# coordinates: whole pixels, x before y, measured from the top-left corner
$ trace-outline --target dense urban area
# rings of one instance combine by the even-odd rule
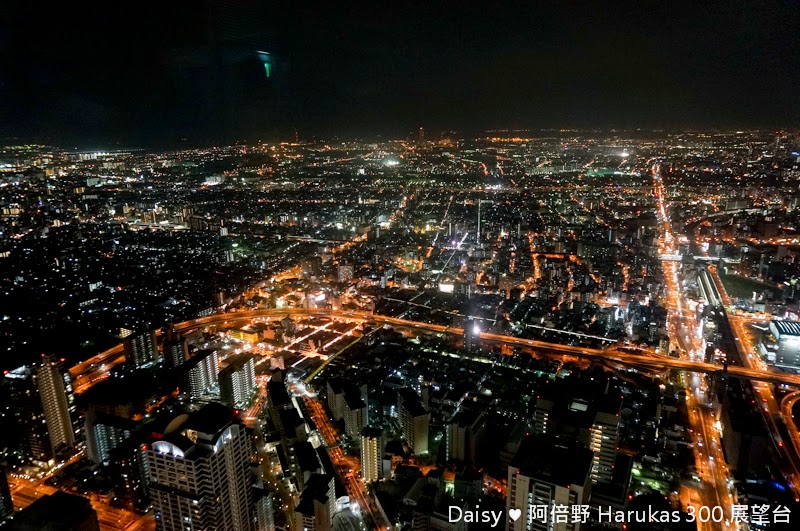
[[[797,529],[800,524],[800,317],[800,134],[782,131],[677,132],[548,130],[430,133],[421,128],[403,139],[319,140],[243,144],[176,151],[79,151],[43,145],[10,145],[0,148],[0,412],[0,515],[8,529],[44,529],[54,517],[88,530],[238,531],[470,531],[502,527],[508,531]]]

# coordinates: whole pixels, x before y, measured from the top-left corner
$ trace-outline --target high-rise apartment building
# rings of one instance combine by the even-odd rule
[[[423,406],[415,392],[409,388],[406,388],[398,390],[398,417],[403,437],[404,440],[414,454],[420,455],[428,452],[429,436],[430,412]]]
[[[125,338],[124,343],[124,351],[126,362],[130,367],[137,368],[148,366],[158,362],[158,355],[156,334],[155,330],[150,330],[131,335]]]
[[[22,366],[5,374],[4,384],[10,403],[15,425],[21,439],[21,445],[26,459],[40,465],[46,466],[54,463],[54,459],[58,453],[74,447],[76,442],[76,430],[73,420],[72,390],[68,374],[57,359],[50,356],[43,356],[41,364],[34,366]]]
[[[197,399],[208,394],[216,389],[218,384],[219,362],[217,351],[211,350],[204,350],[198,352],[188,361],[181,366],[181,391],[187,395],[193,400]]]
[[[264,531],[269,523],[258,516],[264,514],[266,505],[265,494],[251,468],[255,458],[255,448],[251,433],[240,423],[231,409],[219,403],[211,403],[196,412],[173,421],[169,431],[146,450],[147,468],[149,472],[149,490],[159,531],[213,530],[218,531]]]
[[[480,347],[480,337],[482,329],[480,321],[470,316],[466,320],[463,333],[464,345],[465,350],[472,351],[478,350]]]
[[[534,415],[534,434],[549,435],[580,442],[594,452],[592,471],[593,483],[612,481],[614,474],[622,400],[619,394],[608,389],[599,389],[594,393],[561,386],[551,386],[550,390],[537,397]]]
[[[366,425],[368,425],[368,409],[367,402],[359,394],[345,394],[344,418],[345,424],[345,433],[353,439],[357,439]]]
[[[339,265],[337,270],[338,276],[338,281],[342,283],[347,283],[351,282],[354,276],[354,267],[351,265]]]
[[[507,510],[521,509],[521,516],[515,521],[507,517],[507,531],[580,531],[581,523],[573,517],[573,505],[588,505],[591,488],[592,452],[577,442],[568,443],[549,436],[535,436],[526,438],[508,469],[508,481]],[[565,513],[555,513],[553,506],[564,506]]]
[[[50,442],[54,453],[71,448],[75,445],[75,432],[70,413],[70,405],[61,364],[54,356],[44,356],[36,374],[37,385],[42,404]]]
[[[163,347],[163,355],[165,366],[173,368],[178,367],[184,363],[189,357],[188,342],[186,338],[178,336],[165,340]]]
[[[108,465],[112,450],[125,440],[129,438],[137,426],[137,422],[128,418],[97,412],[90,406],[86,413],[86,443],[88,456],[94,463]]]
[[[227,366],[219,373],[218,377],[220,389],[220,396],[223,402],[235,408],[246,408],[251,402],[257,389],[255,375],[255,360],[254,356],[247,354],[241,354],[229,360]]]
[[[378,428],[367,426],[362,430],[361,437],[361,475],[365,482],[370,483],[382,479],[382,465],[384,446],[384,439],[382,430]]]
[[[457,413],[447,426],[446,438],[447,460],[467,464],[475,464],[478,457],[485,426],[485,412],[477,409],[466,409]]]
[[[4,384],[12,405],[11,412],[14,418],[15,431],[19,432],[21,447],[26,460],[43,465],[53,462],[54,454],[47,428],[44,411],[38,388],[35,380],[33,367],[23,366],[8,372],[5,376]]]
[[[334,477],[326,474],[313,474],[306,483],[298,503],[295,509],[295,531],[332,531],[332,519],[335,508],[335,490]]]
[[[137,432],[117,445],[110,453],[109,462],[109,472],[113,485],[112,503],[116,506],[121,506],[134,511],[141,511],[149,506],[148,469],[147,471],[146,452],[147,444],[143,441],[147,439],[146,435]]]

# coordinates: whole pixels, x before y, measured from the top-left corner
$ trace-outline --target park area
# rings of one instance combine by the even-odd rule
[[[779,300],[783,298],[783,293],[781,289],[762,282],[735,274],[720,274],[720,278],[729,296],[733,298],[746,299],[753,299],[753,293],[772,292],[771,300]],[[769,295],[765,294],[768,299]]]

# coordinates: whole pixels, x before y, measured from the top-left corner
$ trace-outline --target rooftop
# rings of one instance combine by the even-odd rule
[[[314,502],[318,502],[322,504],[328,503],[329,496],[330,484],[333,478],[330,476],[322,474],[313,474],[306,483],[298,504],[295,511],[302,514],[311,515],[315,515]]]
[[[93,529],[85,523],[94,521],[95,525],[94,529],[98,529],[96,512],[92,508],[88,499],[83,497],[66,493],[60,490],[50,495],[45,495],[17,514],[8,527],[9,531],[69,531],[75,529]]]
[[[512,467],[516,467],[522,475],[544,482],[564,487],[574,485],[581,486],[585,485],[591,472],[593,452],[579,443],[569,443],[546,436],[527,437],[523,442],[512,463]]]
[[[775,327],[780,335],[795,336],[800,336],[800,323],[792,321],[777,320],[773,320],[772,323]]]

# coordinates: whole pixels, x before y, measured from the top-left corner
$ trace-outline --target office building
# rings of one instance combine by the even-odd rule
[[[580,531],[581,523],[572,521],[572,505],[588,505],[591,488],[592,452],[577,441],[570,443],[548,436],[535,436],[526,438],[508,469],[507,479],[508,483],[507,511],[516,508],[521,509],[521,517],[514,521],[507,517],[507,531]],[[566,507],[566,518],[562,521],[552,513],[551,508],[555,505],[562,505]],[[539,514],[533,507],[545,507],[543,514]]]
[[[210,403],[195,413],[184,415],[173,421],[162,438],[152,443],[145,452],[149,479],[149,486],[152,505],[160,531],[183,531],[187,529],[225,531],[264,531],[259,527],[267,524],[258,520],[258,512],[263,512],[262,501],[256,474],[252,474],[251,465],[255,457],[255,446],[251,434],[238,420],[233,410],[219,403]]]
[[[235,408],[246,408],[251,403],[257,389],[255,375],[255,357],[249,354],[242,354],[229,358],[227,366],[219,373],[218,377],[220,389],[220,396],[223,402]]]
[[[157,343],[156,334],[155,330],[150,330],[131,335],[126,337],[123,343],[126,363],[133,368],[139,368],[149,366],[157,362],[158,358]]]
[[[45,495],[18,513],[4,528],[10,531],[99,531],[100,527],[96,511],[92,507],[89,498],[58,491],[50,495]]]
[[[383,478],[383,462],[384,440],[383,431],[379,428],[367,426],[361,431],[361,473],[362,477],[366,483],[377,481]]]

